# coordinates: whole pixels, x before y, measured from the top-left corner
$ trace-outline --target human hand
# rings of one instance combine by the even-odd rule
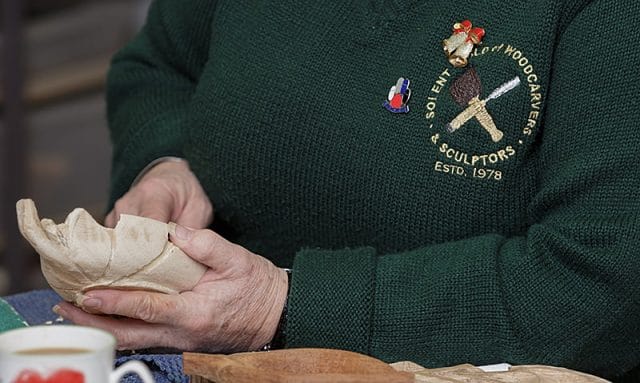
[[[105,218],[105,227],[115,227],[121,213],[146,217],[165,222],[171,221],[186,226],[200,229],[208,226],[213,221],[213,207],[198,180],[191,171],[186,160],[177,162],[163,162],[150,169],[129,191],[116,201],[114,208]]]
[[[188,351],[229,352],[256,350],[271,341],[276,331],[288,292],[288,279],[285,271],[276,267],[270,261],[226,240],[211,230],[192,230],[176,225],[172,231],[171,240],[187,254],[196,260],[210,267],[193,290],[174,295],[141,291],[95,290],[87,292],[81,302],[84,310],[64,301],[53,309],[60,315],[77,324],[101,328],[114,334],[118,341],[118,349],[136,349],[156,347],[165,347]],[[85,311],[121,316],[117,317],[91,314]]]

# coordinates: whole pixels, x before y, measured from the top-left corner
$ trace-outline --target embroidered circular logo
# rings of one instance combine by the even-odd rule
[[[507,165],[523,150],[539,123],[542,104],[542,87],[534,66],[522,51],[511,45],[503,44],[490,47],[476,48],[471,54],[475,64],[465,69],[461,74],[451,67],[445,67],[431,87],[425,105],[425,117],[429,127],[431,143],[437,148],[437,157],[433,169],[437,172],[483,180],[500,181],[504,179]],[[525,110],[521,101],[524,87],[528,96],[528,101]],[[502,69],[482,64],[484,60],[490,60],[494,65],[499,64]]]

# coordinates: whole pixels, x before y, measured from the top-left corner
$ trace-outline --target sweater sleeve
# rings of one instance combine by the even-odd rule
[[[343,348],[368,353],[388,361],[410,360],[432,367],[464,363],[485,364],[507,362],[514,364],[537,363],[564,366],[609,377],[618,377],[639,363],[640,357],[640,175],[639,92],[638,49],[629,47],[627,28],[640,18],[640,4],[610,0],[598,0],[584,8],[558,39],[544,125],[539,138],[539,177],[535,197],[527,208],[530,222],[524,236],[508,237],[495,233],[429,246],[398,254],[379,254],[372,248],[336,250],[304,249],[294,259],[287,328],[287,347],[315,346]],[[614,25],[598,22],[602,13],[620,21]]]
[[[112,179],[109,206],[127,190],[136,176],[148,163],[161,156],[182,156],[183,128],[187,121],[190,102],[208,55],[212,19],[216,1],[210,0],[155,0],[150,8],[146,24],[140,33],[114,57],[108,77],[107,90],[107,111],[113,149]]]

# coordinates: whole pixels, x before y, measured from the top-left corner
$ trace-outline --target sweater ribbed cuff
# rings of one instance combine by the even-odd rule
[[[376,252],[371,247],[338,251],[308,250],[299,251],[295,259],[293,269],[294,271],[289,299],[286,347],[324,347],[344,349],[365,353],[369,353],[372,315],[375,297]]]

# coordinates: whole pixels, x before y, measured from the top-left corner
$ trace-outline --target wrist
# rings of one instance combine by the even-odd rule
[[[159,165],[164,164],[175,164],[186,165],[187,161],[183,158],[170,156],[161,157],[156,159],[152,161],[140,171],[130,186],[132,187],[139,183],[143,177],[144,177],[154,169],[158,167]]]
[[[270,342],[264,345],[261,349],[263,351],[268,351],[274,349],[284,349],[286,345],[286,330],[288,315],[288,300],[291,284],[292,270],[284,268],[285,269],[280,269],[286,274],[286,292],[284,298],[284,302],[282,306],[276,328]]]

